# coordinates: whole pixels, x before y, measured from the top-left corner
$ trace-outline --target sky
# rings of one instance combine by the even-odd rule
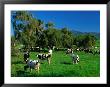
[[[54,23],[56,28],[62,28],[66,27],[71,30],[74,30],[82,32],[100,32],[100,11],[30,11],[35,18],[40,19],[46,23],[50,21]]]
[[[83,32],[100,32],[100,12],[98,11],[32,11],[30,12],[34,15],[33,16],[44,21],[44,23],[48,23],[46,22],[51,21],[57,26],[54,27],[61,28],[65,27],[70,28],[70,30],[74,29],[75,30]]]

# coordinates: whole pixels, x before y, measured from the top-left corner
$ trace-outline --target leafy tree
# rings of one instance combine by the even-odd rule
[[[73,45],[79,47],[91,47],[95,45],[96,39],[94,35],[89,34],[76,36],[75,38],[74,34],[70,31],[69,30],[69,29],[65,27],[61,29],[57,29],[55,28],[55,24],[53,22],[49,22],[46,24],[41,20],[33,17],[33,15],[28,11],[12,11],[12,16],[11,14],[12,19],[12,23],[14,31],[14,36],[12,38],[12,45],[14,49],[14,45],[19,44],[19,43],[25,45],[26,49],[27,48],[34,46],[38,46],[43,48],[46,47],[50,46],[51,47],[53,46],[65,48],[69,47],[73,47]]]
[[[62,34],[62,41],[63,47],[72,47],[73,43],[73,36],[71,32],[67,30],[69,30],[70,29],[64,28],[61,30]]]
[[[96,40],[95,36],[88,34],[85,36],[84,42],[85,44],[86,42],[85,47],[91,47],[95,45],[95,40]]]
[[[49,29],[54,27],[54,23],[50,21],[51,22],[49,22],[46,24],[45,25],[46,28]]]
[[[80,35],[75,38],[75,41],[74,41],[77,46],[80,47],[88,48],[94,46],[95,44],[96,37],[90,34],[85,34],[87,35]]]
[[[12,22],[15,36],[17,41],[19,41],[25,45],[25,46],[29,47],[35,45],[36,45],[35,41],[36,43],[38,39],[38,31],[42,31],[43,29],[42,24],[44,23],[42,21],[33,17],[29,12],[25,11],[16,11],[12,12]]]

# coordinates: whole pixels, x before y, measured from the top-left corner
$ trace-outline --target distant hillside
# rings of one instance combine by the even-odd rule
[[[95,36],[96,36],[96,38],[100,39],[100,33],[94,32],[88,32],[91,34]]]
[[[98,39],[100,39],[100,33],[94,32],[82,32],[74,30],[72,30],[72,32],[75,36],[87,34],[92,34],[93,35]]]

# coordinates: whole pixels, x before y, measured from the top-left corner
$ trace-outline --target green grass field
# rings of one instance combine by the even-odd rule
[[[23,54],[21,53],[18,59],[18,57],[12,57],[11,64],[11,76],[14,77],[99,77],[100,75],[100,57],[97,53],[97,55],[93,55],[88,53],[81,52],[77,52],[77,54],[78,54],[80,58],[80,62],[77,64],[72,64],[72,61],[69,55],[66,55],[64,51],[60,51],[56,52],[54,50],[52,57],[51,63],[50,66],[46,60],[44,61],[43,62],[40,67],[40,70],[39,75],[36,70],[33,69],[31,73],[29,69],[26,71],[24,71],[24,66],[25,64],[23,62]],[[31,52],[30,54],[30,58],[33,59],[38,59],[36,58],[36,54],[35,52]]]

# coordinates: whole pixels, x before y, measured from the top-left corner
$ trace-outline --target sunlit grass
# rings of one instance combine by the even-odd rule
[[[99,55],[95,55],[89,54],[82,52],[75,53],[79,55],[80,59],[80,60],[79,64],[72,64],[71,58],[70,56],[65,54],[65,52],[61,51],[57,51],[59,52],[53,52],[52,60],[51,61],[51,62],[50,66],[46,60],[41,64],[39,75],[36,70],[33,69],[31,73],[29,70],[25,71],[24,70],[24,66],[25,64],[23,62],[23,54],[21,53],[19,58],[15,57],[12,57],[11,72],[11,76],[18,77],[99,77],[100,75],[100,59]],[[36,53],[37,55],[38,53],[33,52],[29,53],[31,54],[30,59],[39,59],[36,57]]]

